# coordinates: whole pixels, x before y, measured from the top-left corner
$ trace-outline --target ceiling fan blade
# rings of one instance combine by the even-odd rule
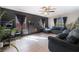
[[[54,11],[47,11],[50,12],[56,12]]]

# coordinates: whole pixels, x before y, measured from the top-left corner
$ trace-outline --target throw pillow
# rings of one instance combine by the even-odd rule
[[[61,39],[66,39],[67,35],[69,34],[70,30],[64,30],[64,31],[56,36]]]
[[[68,34],[62,33],[59,34],[55,37],[62,39],[66,39],[67,35]]]

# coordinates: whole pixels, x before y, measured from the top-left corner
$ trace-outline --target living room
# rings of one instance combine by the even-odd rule
[[[1,41],[0,46],[1,48],[0,49],[1,51],[3,51],[3,52],[78,52],[79,50],[78,50],[78,46],[76,47],[75,44],[69,43],[68,43],[73,41],[73,39],[71,39],[71,41],[69,40],[69,42],[67,43],[67,41],[66,42],[63,41],[64,39],[66,40],[66,39],[68,40],[66,37],[68,36],[68,34],[70,35],[69,33],[70,33],[74,35],[73,33],[70,32],[77,28],[78,31],[78,23],[79,21],[78,20],[79,20],[79,16],[78,15],[79,15],[79,7],[78,6],[2,6],[0,8],[1,13],[0,13],[0,27],[1,29],[0,30],[2,31],[0,32],[1,34],[0,34],[0,41]],[[62,45],[58,46],[59,44],[58,43],[59,43],[63,41],[63,43],[62,43],[63,45],[65,44],[65,46],[69,44],[69,46],[66,47],[63,46],[63,47],[60,47],[60,46],[62,46]],[[58,37],[59,39],[63,39],[63,40],[61,40],[58,42],[58,41],[54,42],[54,43],[51,41],[51,38],[53,41],[54,39],[57,40]],[[58,45],[54,44],[57,43]],[[55,45],[56,47],[52,46]],[[65,32],[65,34],[62,33]],[[3,32],[2,30],[4,30]],[[7,34],[6,36],[5,34]],[[77,36],[77,34],[75,34]],[[77,37],[77,39],[79,38]],[[78,40],[76,40],[77,42]],[[74,47],[76,48],[74,49]],[[77,23],[77,26],[76,26]],[[71,37],[74,38],[74,37]],[[75,43],[75,40],[74,40]],[[5,27],[7,27],[5,28]],[[53,38],[53,37],[55,37]],[[71,46],[69,47],[69,46]],[[68,33],[67,32],[68,32]],[[77,32],[78,33],[78,32]],[[3,36],[2,36],[3,35]],[[52,44],[53,43],[53,44]],[[71,44],[72,44],[72,45]],[[58,46],[58,47],[57,47]],[[59,48],[60,47],[60,48]],[[56,49],[56,50],[55,50]]]

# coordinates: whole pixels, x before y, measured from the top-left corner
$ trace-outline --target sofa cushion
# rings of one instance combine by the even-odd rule
[[[62,27],[52,27],[52,30],[64,30],[66,28]]]
[[[71,31],[67,37],[67,42],[71,43],[75,44],[73,43],[78,43],[79,41],[79,29],[75,29]]]
[[[68,37],[67,36],[67,41],[65,41],[73,44],[74,44],[78,43],[78,39],[76,37],[72,36]]]

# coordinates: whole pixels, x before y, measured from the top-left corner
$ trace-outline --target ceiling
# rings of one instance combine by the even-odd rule
[[[79,6],[54,6],[56,9],[55,12],[52,12],[48,14],[50,15],[45,15],[40,12],[40,8],[43,6],[1,6],[1,7],[10,9],[14,10],[28,13],[42,16],[48,17],[51,16],[49,17],[59,15],[67,13],[76,12],[74,11],[79,11]],[[53,7],[53,6],[52,6],[52,7]]]

